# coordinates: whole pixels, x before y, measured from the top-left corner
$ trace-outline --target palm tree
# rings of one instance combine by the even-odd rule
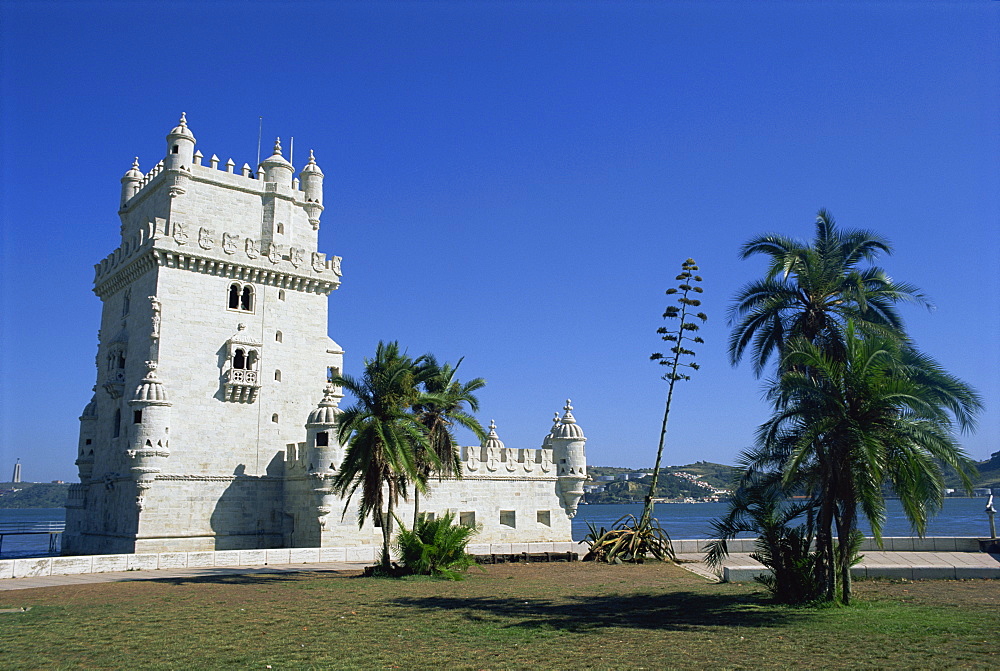
[[[759,443],[766,451],[784,456],[782,468],[785,484],[812,472],[820,500],[819,526],[826,524],[832,539],[829,521],[821,515],[824,509],[832,510],[838,539],[838,553],[835,564],[840,576],[843,603],[851,601],[850,559],[859,508],[868,520],[874,536],[880,541],[885,514],[884,485],[888,485],[900,499],[905,513],[919,535],[923,535],[928,518],[942,506],[944,486],[941,464],[956,470],[970,490],[972,463],[956,441],[954,429],[971,430],[983,403],[968,385],[944,371],[938,363],[897,338],[874,335],[862,336],[849,319],[844,328],[843,352],[833,354],[826,348],[799,337],[785,344],[784,371],[770,392],[776,414],[759,430]],[[834,562],[826,566],[832,575]]]
[[[365,359],[365,368],[360,380],[346,375],[336,377],[330,381],[353,394],[357,401],[340,416],[338,431],[341,442],[347,445],[345,457],[333,481],[334,491],[349,501],[360,487],[361,497],[358,507],[359,528],[369,516],[380,524],[383,538],[382,565],[384,569],[390,569],[390,542],[392,534],[393,510],[401,495],[405,496],[407,484],[412,483],[416,491],[425,488],[426,476],[418,466],[415,454],[417,450],[430,450],[423,427],[409,409],[421,399],[416,384],[418,369],[413,359],[400,352],[398,342],[379,342],[374,359]]]
[[[858,268],[860,263],[874,261],[880,253],[892,254],[890,243],[873,232],[865,230],[839,230],[830,212],[822,209],[817,213],[815,239],[809,244],[773,233],[751,239],[741,247],[741,259],[762,253],[771,259],[764,279],[750,282],[739,291],[729,312],[729,323],[734,326],[729,343],[730,361],[736,366],[750,349],[755,373],[760,378],[773,355],[780,359],[789,338],[800,337],[833,350],[838,349],[846,319],[853,319],[861,332],[902,335],[903,323],[894,306],[901,301],[927,304],[925,297],[912,285],[895,282],[879,267]]]
[[[774,233],[752,238],[740,248],[742,259],[761,253],[771,258],[765,278],[747,284],[738,293],[730,309],[729,322],[733,327],[729,344],[730,361],[737,366],[749,349],[752,354],[755,375],[761,376],[771,358],[778,358],[778,378],[789,361],[784,356],[788,341],[798,338],[822,348],[830,356],[843,357],[845,324],[851,319],[861,333],[904,340],[903,323],[895,308],[896,302],[905,301],[927,304],[926,299],[912,285],[894,282],[879,266],[859,267],[863,262],[875,261],[880,253],[891,253],[891,246],[887,240],[868,230],[839,230],[830,212],[822,209],[817,213],[815,238],[809,244]],[[834,599],[835,584],[832,527],[835,511],[832,500],[824,499],[817,513],[817,546],[824,560],[820,562],[820,579],[827,585],[827,598]],[[833,464],[821,442],[814,446],[819,482],[826,482],[832,475]]]
[[[474,392],[486,385],[484,378],[476,378],[461,384],[455,376],[463,358],[453,366],[447,362],[440,366],[434,356],[428,354],[418,359],[418,378],[425,392],[413,408],[413,412],[426,433],[428,449],[418,446],[416,457],[417,468],[425,482],[435,470],[439,477],[461,477],[460,457],[452,426],[457,424],[470,430],[481,440],[485,439],[486,434],[479,422],[465,408],[473,412],[479,411],[479,404]],[[419,516],[419,490],[415,490],[413,528],[416,529]]]

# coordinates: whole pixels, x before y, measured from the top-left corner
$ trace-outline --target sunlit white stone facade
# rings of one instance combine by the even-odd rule
[[[381,543],[381,533],[369,523],[359,530],[354,507],[331,494],[329,484],[344,454],[336,438],[339,392],[326,384],[329,376],[342,371],[344,351],[327,334],[329,294],[341,285],[341,258],[317,251],[317,237],[323,205],[323,174],[311,155],[297,179],[279,144],[256,169],[204,157],[184,118],[167,136],[166,156],[145,174],[136,162],[122,179],[120,247],[95,266],[95,292],[103,303],[94,397],[82,413],[78,460],[80,483],[71,486],[63,551],[68,554],[186,551],[292,547],[348,547]],[[438,514],[448,511],[482,528],[476,542],[567,541],[586,475],[585,438],[568,404],[539,449],[506,448],[493,429],[484,445],[462,449],[462,478],[435,481],[420,510]],[[398,512],[407,520],[405,503]]]

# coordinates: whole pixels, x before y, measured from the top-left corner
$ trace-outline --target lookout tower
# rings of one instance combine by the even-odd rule
[[[121,245],[95,266],[94,291],[103,303],[95,396],[82,415],[78,463],[81,481],[71,492],[64,546],[72,553],[126,552],[172,548],[187,550],[282,546],[286,522],[282,506],[282,451],[301,440],[308,413],[321,402],[329,367],[342,368],[342,349],[327,336],[327,296],[340,285],[340,259],[318,251],[317,240],[322,204],[323,175],[312,153],[298,180],[276,140],[273,153],[254,170],[235,171],[232,158],[221,167],[215,154],[206,166],[184,114],[166,135],[165,155],[143,173],[137,157],[121,179]]]

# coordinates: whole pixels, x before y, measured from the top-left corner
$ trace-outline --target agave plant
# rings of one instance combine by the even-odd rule
[[[603,527],[598,529],[592,522],[588,522],[589,531],[584,539],[589,549],[583,561],[600,561],[608,563],[642,563],[648,558],[664,561],[672,561],[676,559],[670,537],[655,518],[637,519],[632,513],[619,518],[608,530]]]

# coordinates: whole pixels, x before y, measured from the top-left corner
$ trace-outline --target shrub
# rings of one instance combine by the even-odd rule
[[[395,544],[399,557],[406,571],[414,574],[427,575],[455,580],[462,579],[464,572],[475,563],[474,558],[465,552],[466,546],[473,536],[478,532],[478,528],[455,524],[454,513],[446,513],[434,519],[423,517],[418,520],[414,529],[407,529],[401,525]]]

